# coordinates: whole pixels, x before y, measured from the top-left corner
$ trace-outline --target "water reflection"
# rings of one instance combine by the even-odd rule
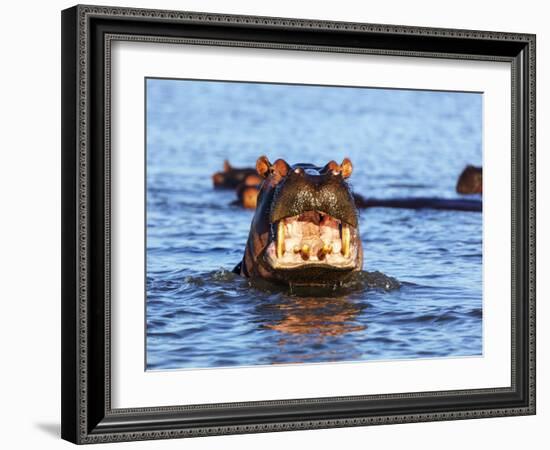
[[[352,303],[345,298],[294,297],[289,301],[271,306],[278,309],[282,317],[270,323],[264,324],[265,328],[292,335],[309,335],[322,341],[326,336],[337,336],[353,332],[365,330],[367,326],[354,321],[366,306]]]

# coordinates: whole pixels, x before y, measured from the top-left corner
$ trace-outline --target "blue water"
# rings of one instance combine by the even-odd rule
[[[459,197],[454,192],[457,176],[466,164],[482,165],[482,94],[189,81],[148,79],[147,86],[147,244],[146,365],[148,370],[296,363],[471,356],[482,354],[482,214],[469,212],[372,208],[360,212],[360,227],[364,250],[364,270],[394,277],[401,285],[397,289],[381,275],[347,290],[319,293],[297,292],[253,284],[230,272],[242,256],[253,213],[230,205],[236,194],[212,189],[211,175],[220,169],[226,157],[236,166],[253,166],[257,157],[265,153],[270,159],[285,158],[289,163],[306,162],[323,165],[331,159],[341,161],[346,155],[353,161],[352,188],[365,196],[381,198],[415,196]]]

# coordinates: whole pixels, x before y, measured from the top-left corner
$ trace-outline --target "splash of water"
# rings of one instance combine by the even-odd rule
[[[335,298],[357,292],[365,291],[372,289],[387,291],[397,290],[401,287],[401,283],[395,278],[378,271],[362,271],[353,273],[351,277],[346,281],[324,286],[310,286],[290,284],[290,285],[277,284],[261,279],[247,279],[235,274],[231,271],[221,268],[221,269],[196,276],[186,276],[183,281],[188,284],[200,287],[211,285],[232,285],[241,289],[244,287],[250,288],[250,295],[254,295],[253,291],[256,289],[265,293],[277,293],[286,294],[299,297],[328,297]]]

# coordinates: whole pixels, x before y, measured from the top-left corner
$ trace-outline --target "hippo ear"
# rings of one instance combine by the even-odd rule
[[[232,169],[232,167],[227,159],[225,161],[224,159],[223,171],[226,172],[230,172]]]
[[[256,163],[256,168],[257,172],[260,176],[264,178],[268,176],[271,170],[272,166],[269,160],[266,156],[263,156],[259,157]]]
[[[347,178],[351,175],[353,170],[353,166],[349,158],[344,158],[341,165],[340,164],[341,172],[343,178]]]
[[[321,172],[323,173],[330,172],[334,175],[341,174],[343,178],[347,178],[351,175],[353,168],[351,161],[347,158],[345,158],[340,166],[335,161],[331,160],[325,165]]]
[[[286,176],[289,172],[290,171],[290,167],[287,162],[282,159],[279,159],[274,162],[273,167],[273,172],[281,177],[281,178]]]
[[[321,171],[321,173],[334,172],[340,172],[340,166],[333,160],[331,160],[325,165]]]

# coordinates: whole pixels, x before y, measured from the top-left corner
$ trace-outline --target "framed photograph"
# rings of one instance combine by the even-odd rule
[[[535,35],[525,34],[89,6],[76,6],[62,12],[62,438],[77,443],[92,443],[535,414]]]

